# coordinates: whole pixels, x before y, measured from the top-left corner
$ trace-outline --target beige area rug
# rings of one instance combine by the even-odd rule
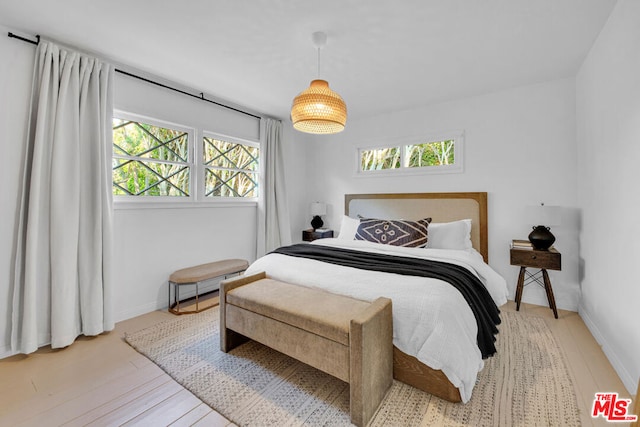
[[[347,384],[258,343],[249,342],[226,354],[219,351],[219,308],[215,307],[197,314],[181,316],[138,332],[126,335],[127,342],[159,366],[178,382],[220,413],[240,426],[294,426],[298,425],[327,426],[349,425],[349,392]],[[523,316],[519,313],[503,312],[497,342],[498,354],[487,361],[479,377],[470,402],[466,404],[452,404],[397,381],[393,385],[370,425],[375,426],[577,426],[580,422],[575,394],[564,357],[543,319]]]

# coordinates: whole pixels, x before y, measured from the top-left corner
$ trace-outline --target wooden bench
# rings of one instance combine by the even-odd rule
[[[199,284],[204,281],[221,277],[226,278],[233,274],[240,274],[248,268],[248,261],[241,259],[228,259],[177,270],[169,276],[169,311],[175,314],[179,314],[196,313],[215,306],[215,304],[204,305],[201,309],[199,289]],[[180,288],[186,285],[195,285],[195,296],[190,298],[195,298],[195,310],[189,310],[181,309],[180,304]],[[173,291],[173,302],[172,299],[172,289]]]
[[[368,302],[326,292],[321,290],[285,283],[268,278],[264,273],[222,281],[220,289],[220,329],[221,351],[227,352],[250,338],[349,383],[350,389],[350,421],[359,426],[366,425],[374,414],[392,383],[393,371],[392,322],[391,300],[383,298]]]

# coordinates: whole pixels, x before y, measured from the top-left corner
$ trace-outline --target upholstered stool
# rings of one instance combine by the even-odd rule
[[[232,275],[244,272],[248,267],[248,261],[241,259],[228,259],[195,266],[175,271],[169,278],[169,311],[175,314],[179,314],[196,313],[212,307],[213,305],[209,304],[201,307],[199,291],[199,286],[201,282],[221,277],[225,279]],[[195,297],[190,297],[189,299],[195,298],[195,310],[189,310],[181,309],[180,304],[180,288],[190,285],[195,286]]]

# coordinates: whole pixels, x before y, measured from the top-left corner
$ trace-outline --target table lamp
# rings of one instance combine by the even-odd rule
[[[320,216],[326,214],[326,204],[321,202],[314,202],[310,204],[310,212],[313,217],[311,221],[311,225],[314,231],[317,229],[323,227],[324,223]]]

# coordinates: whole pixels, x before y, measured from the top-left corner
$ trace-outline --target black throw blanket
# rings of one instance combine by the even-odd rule
[[[273,253],[306,258],[338,265],[373,271],[440,279],[449,283],[460,291],[474,314],[478,325],[477,343],[484,359],[496,353],[495,342],[495,335],[498,331],[497,326],[501,321],[499,316],[500,312],[486,288],[479,279],[465,268],[457,265],[444,262],[391,255],[366,252],[348,249],[305,244],[297,244],[289,246],[281,247],[273,251]]]

